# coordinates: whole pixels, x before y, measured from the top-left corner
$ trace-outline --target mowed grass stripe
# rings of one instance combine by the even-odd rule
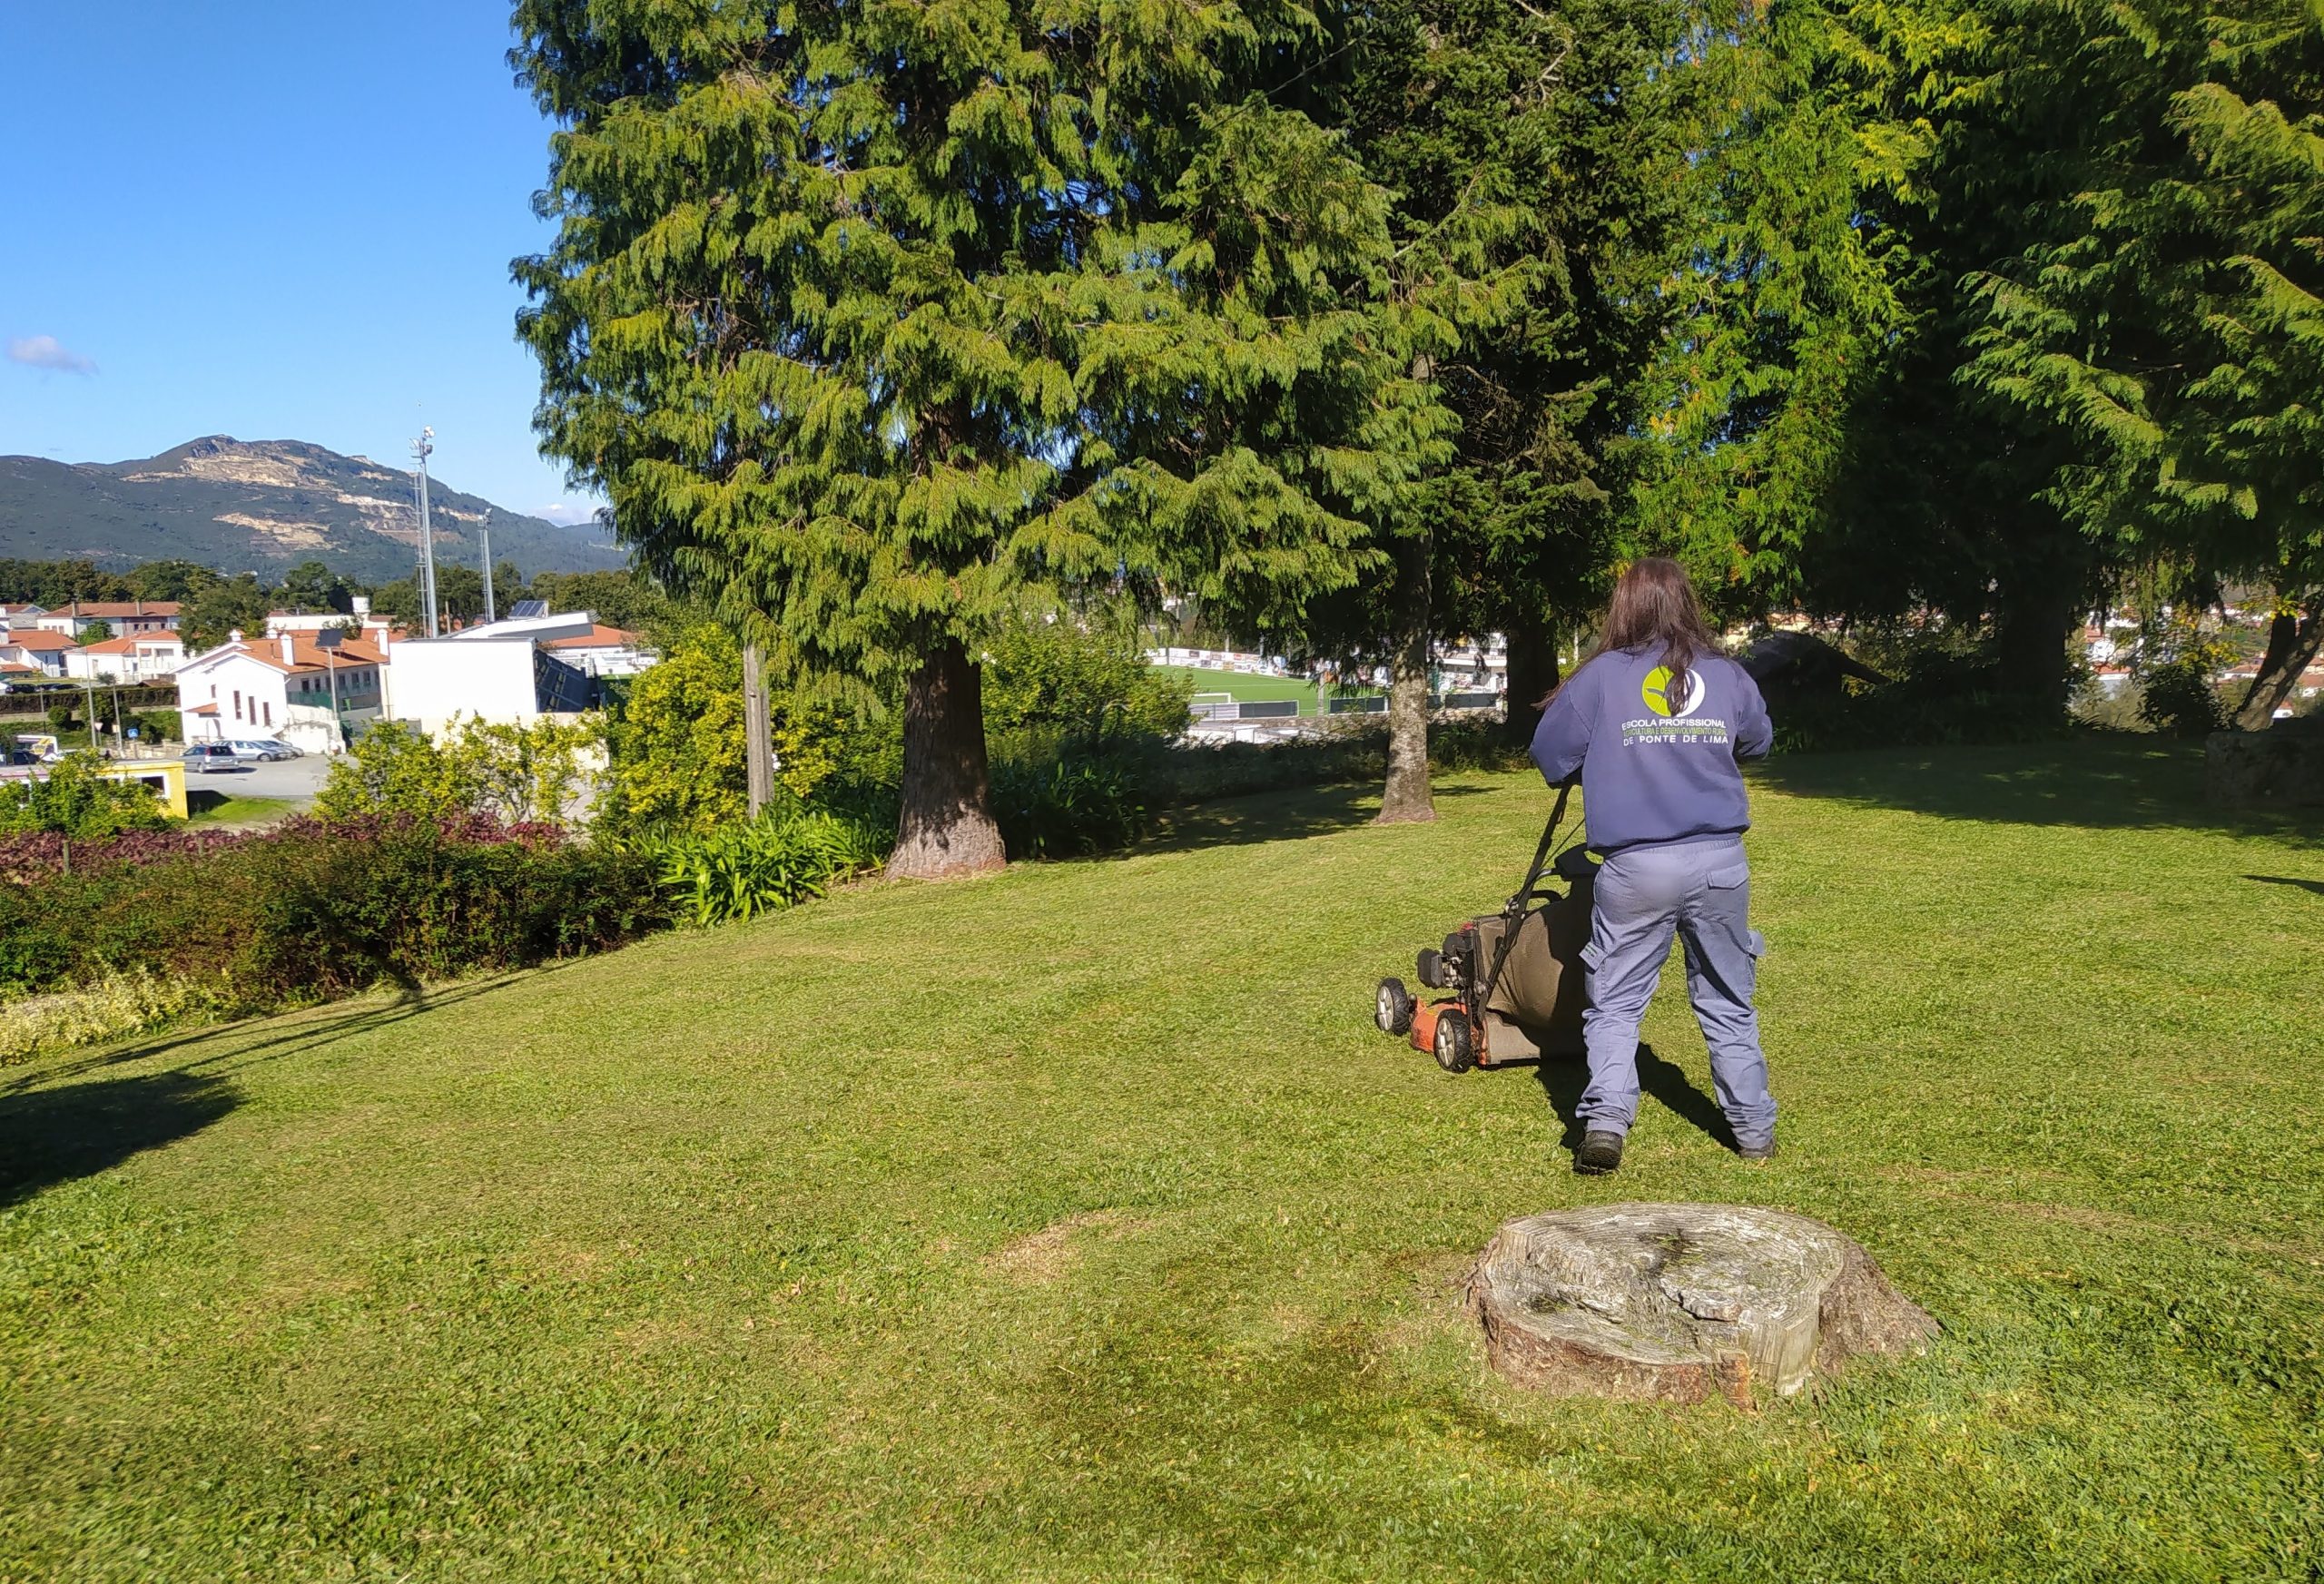
[[[660,939],[608,959],[220,1030],[121,1059],[64,1058],[17,1077],[0,1126],[146,1113],[156,1147],[54,1166],[0,1220],[0,1577],[2305,1577],[2319,1530],[2319,993],[2311,975],[2324,895],[2243,874],[2324,881],[2313,827],[2216,826],[2191,800],[2184,753],[2080,745],[1793,761],[1762,781],[1751,843],[1785,1155],[1768,1170],[1743,1167],[1694,1122],[1709,1083],[1673,969],[1647,1035],[1668,1063],[1620,1178],[1574,1179],[1558,1146],[1571,1072],[1448,1075],[1368,1026],[1372,981],[1514,886],[1547,806],[1537,780],[1454,778],[1433,827],[1367,828],[1360,798],[1253,800],[1236,843],[1039,867],[945,888],[871,885],[760,924]],[[1484,1373],[1453,1291],[1466,1257],[1509,1215],[1617,1198],[1711,1198],[1797,1208],[1858,1235],[1950,1328],[1933,1355],[1748,1414],[1529,1401]]]

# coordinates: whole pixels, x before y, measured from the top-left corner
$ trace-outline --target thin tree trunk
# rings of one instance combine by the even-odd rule
[[[1430,536],[1424,532],[1401,540],[1397,550],[1397,639],[1391,664],[1388,768],[1378,823],[1431,822],[1435,818],[1430,785],[1427,719],[1431,639]]]
[[[2303,609],[2292,606],[2288,600],[2280,603],[2271,622],[2269,639],[2260,667],[2236,712],[2234,724],[2242,731],[2266,730],[2306,669],[2324,648],[2324,594],[2314,595]]]
[[[1558,685],[1561,675],[1557,630],[1550,625],[1520,617],[1512,621],[1507,638],[1507,694],[1504,731],[1507,743],[1517,748],[1529,747],[1541,714],[1541,701]]]
[[[982,717],[980,669],[959,641],[947,637],[929,653],[907,684],[901,809],[897,843],[886,869],[891,877],[923,879],[950,878],[1001,868],[1006,861],[1000,835],[991,812],[990,773]]]
[[[773,777],[771,713],[764,686],[764,665],[762,651],[756,644],[745,644],[742,650],[743,699],[745,719],[746,776],[749,813],[754,821],[773,799]]]

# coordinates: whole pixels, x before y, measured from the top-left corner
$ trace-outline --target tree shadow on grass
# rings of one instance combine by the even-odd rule
[[[1640,1043],[1637,1057],[1641,1091],[1723,1146],[1735,1148],[1734,1135],[1717,1100],[1699,1089],[1682,1068],[1660,1058],[1649,1044]],[[1578,1106],[1590,1079],[1586,1060],[1578,1057],[1551,1057],[1535,1064],[1535,1075],[1552,1109],[1563,1126],[1560,1146],[1571,1150],[1580,1147],[1586,1129],[1578,1114]]]
[[[527,978],[569,967],[584,959],[571,959],[533,969],[515,970],[430,991],[419,987],[398,987],[396,999],[386,1002],[366,1001],[320,1013],[281,1014],[181,1030],[43,1069],[0,1089],[0,1103],[33,1086],[133,1062],[171,1056],[200,1047],[216,1048],[184,1063],[179,1070],[190,1074],[206,1068],[226,1071],[292,1057],[340,1040],[359,1037],[497,992]]]
[[[2246,874],[2240,877],[2249,881],[2303,890],[2320,897],[2324,897],[2324,881],[2274,875]]]
[[[2132,734],[2093,734],[2038,744],[1822,752],[1777,755],[1753,771],[1753,781],[1792,795],[1922,812],[1955,820],[2109,829],[2168,828],[2278,836],[2303,844],[2324,844],[2324,814],[2312,811],[2227,811],[2204,801],[2202,746]]]
[[[223,1117],[240,1102],[238,1093],[222,1078],[183,1071],[103,1079],[0,1096],[0,1206],[10,1205],[53,1186],[103,1172],[139,1153],[194,1134]]]
[[[1136,850],[1141,852],[1180,851],[1206,847],[1297,840],[1351,829],[1369,822],[1379,811],[1380,787],[1368,782],[1262,792],[1169,808],[1159,818],[1157,833]],[[1490,792],[1489,786],[1453,785],[1434,787],[1432,794],[1438,802]]]

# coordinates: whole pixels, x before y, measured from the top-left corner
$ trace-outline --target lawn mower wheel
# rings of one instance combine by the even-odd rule
[[[1433,1038],[1433,1054],[1440,1067],[1449,1073],[1461,1074],[1475,1066],[1473,1035],[1467,1015],[1447,1007],[1436,1018]]]
[[[1375,1023],[1382,1032],[1393,1036],[1403,1036],[1410,1030],[1413,1018],[1416,1002],[1401,980],[1393,977],[1382,979],[1378,987],[1375,1017]]]

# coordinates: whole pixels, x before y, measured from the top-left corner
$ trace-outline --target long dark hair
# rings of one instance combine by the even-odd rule
[[[1582,665],[1611,651],[1636,652],[1659,645],[1669,674],[1665,695],[1675,701],[1686,697],[1694,659],[1716,646],[1686,571],[1677,561],[1665,557],[1647,557],[1631,564],[1618,579],[1597,644]],[[1558,690],[1553,688],[1539,706],[1545,709]]]

